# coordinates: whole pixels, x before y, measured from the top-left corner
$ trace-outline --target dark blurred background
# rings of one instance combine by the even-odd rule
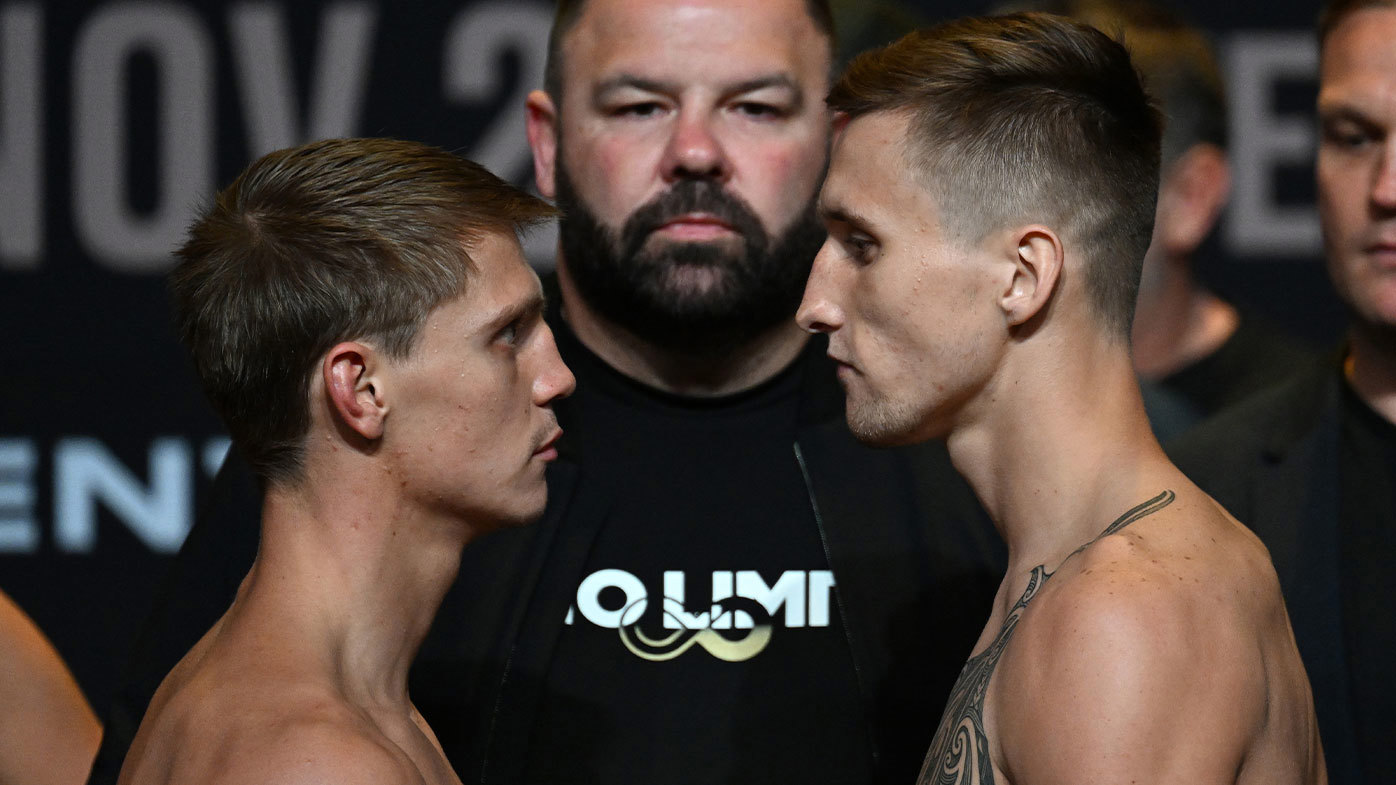
[[[479,0],[465,3],[287,2],[0,2],[0,375],[0,586],[34,617],[68,661],[99,714],[164,570],[188,529],[227,444],[169,330],[163,274],[193,212],[253,158],[270,150],[328,136],[385,135],[421,140],[457,151],[522,184],[532,176],[521,111],[525,92],[540,84],[552,4],[533,0]],[[1197,260],[1198,274],[1228,299],[1321,349],[1336,343],[1344,317],[1322,271],[1312,178],[1316,48],[1311,31],[1317,8],[1302,0],[1186,0],[1175,7],[1214,37],[1228,81],[1234,182],[1231,208]],[[916,24],[982,11],[988,2],[869,3],[835,1],[846,49],[883,43]],[[545,231],[529,243],[530,258],[547,267],[553,238]]]

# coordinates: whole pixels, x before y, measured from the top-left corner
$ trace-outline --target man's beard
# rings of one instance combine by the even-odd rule
[[[815,255],[826,236],[815,215],[813,197],[783,234],[771,239],[750,207],[710,179],[684,179],[633,212],[619,231],[603,225],[579,198],[562,165],[558,165],[555,200],[562,211],[560,238],[567,270],[585,301],[602,317],[657,348],[692,357],[710,357],[727,353],[783,322],[792,321]],[[737,238],[711,242],[662,241],[653,234],[672,219],[691,213],[705,213],[732,227]]]

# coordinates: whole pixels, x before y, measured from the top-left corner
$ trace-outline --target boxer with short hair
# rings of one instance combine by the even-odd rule
[[[210,399],[229,428],[235,447],[266,484],[259,553],[232,606],[170,673],[154,696],[121,773],[122,783],[457,783],[439,744],[407,695],[407,669],[459,567],[461,548],[479,533],[536,519],[547,500],[544,472],[560,433],[550,405],[574,387],[544,321],[541,285],[523,259],[517,233],[552,214],[552,209],[462,158],[420,144],[380,139],[322,141],[269,154],[251,165],[194,225],[171,278],[176,324]]]
[[[1170,464],[1150,431],[1130,361],[1129,336],[1141,262],[1150,241],[1158,179],[1160,122],[1123,47],[1093,28],[1052,15],[1025,14],[944,23],[857,58],[831,92],[830,106],[844,114],[818,207],[831,236],[816,258],[799,314],[801,326],[830,336],[829,355],[838,363],[851,430],[866,441],[889,446],[945,437],[954,466],[968,479],[1008,544],[1009,564],[987,624],[951,695],[921,772],[922,783],[1313,783],[1325,779],[1312,701],[1269,558],[1259,541]]]

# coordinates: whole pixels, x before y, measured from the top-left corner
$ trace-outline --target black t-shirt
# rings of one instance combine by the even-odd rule
[[[550,664],[526,769],[528,782],[693,783],[818,781],[855,783],[869,781],[869,750],[854,668],[818,526],[793,450],[804,361],[754,389],[720,399],[694,399],[659,393],[618,374],[581,346],[563,327],[557,340],[579,381],[567,433],[588,472],[579,481],[607,486],[615,496],[585,564]]]
[[[1396,427],[1373,410],[1344,381],[1341,411],[1341,562],[1344,642],[1348,657],[1355,708],[1365,782],[1388,782],[1396,772],[1396,682],[1390,672],[1396,653]]]
[[[1317,360],[1317,354],[1303,343],[1284,334],[1277,328],[1244,313],[1235,331],[1215,352],[1155,382],[1160,389],[1186,402],[1196,414],[1197,419],[1202,419],[1260,390],[1284,380]]]

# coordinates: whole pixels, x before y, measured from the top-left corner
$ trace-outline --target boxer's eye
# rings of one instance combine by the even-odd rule
[[[843,241],[844,245],[848,248],[851,256],[855,259],[865,263],[871,261],[877,250],[877,243],[870,238],[860,233],[854,232],[846,236]]]
[[[497,334],[495,340],[507,346],[512,347],[516,345],[521,331],[521,320],[514,320],[501,329]]]

